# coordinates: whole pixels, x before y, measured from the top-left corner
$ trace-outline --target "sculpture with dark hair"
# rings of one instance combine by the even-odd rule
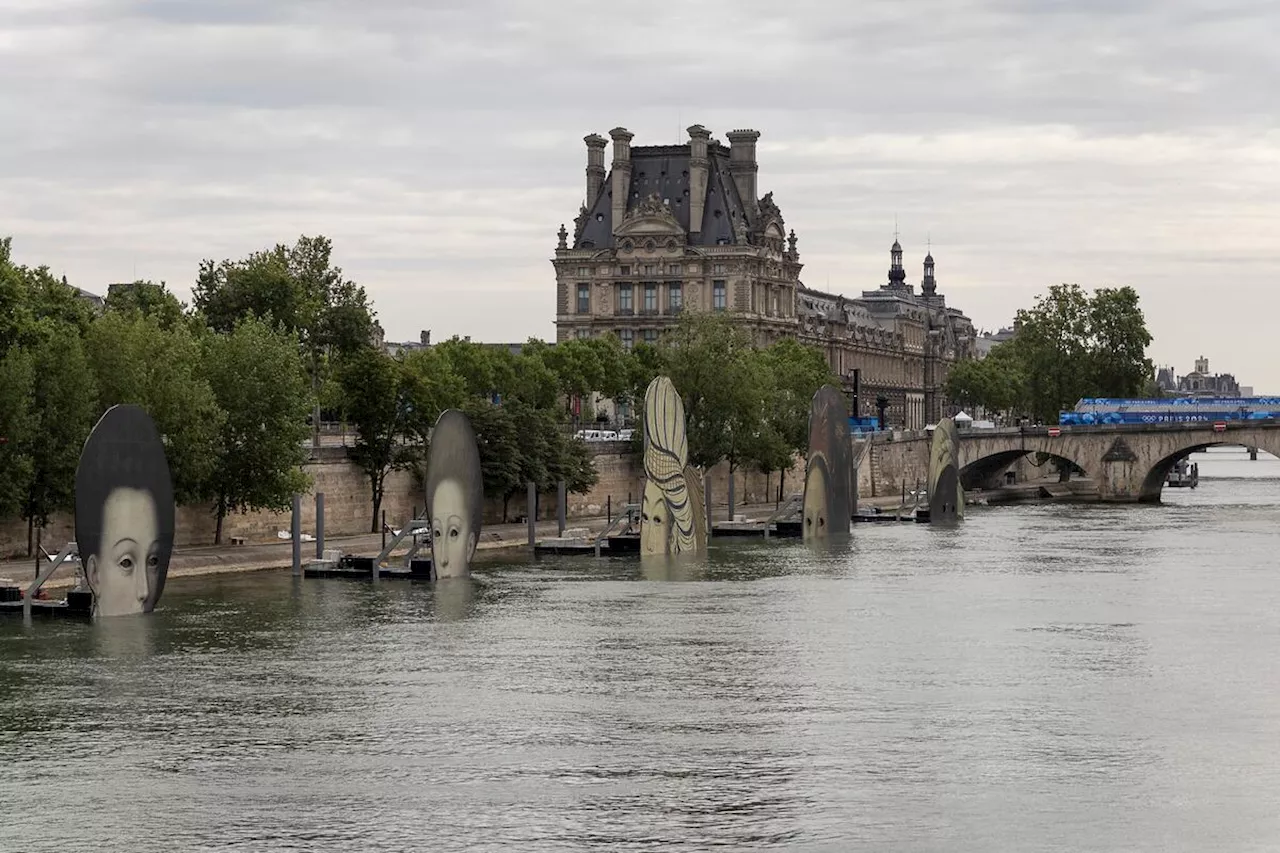
[[[131,534],[134,529],[148,531],[155,538],[133,544],[137,554],[122,554],[116,561],[128,574],[142,568],[146,579],[145,597],[140,603],[141,612],[152,612],[163,592],[173,546],[175,519],[174,493],[164,445],[151,417],[136,405],[117,405],[108,410],[93,429],[81,453],[75,480],[75,531],[77,547],[95,598],[103,594],[101,575],[108,554],[120,544],[105,541],[107,508],[122,494],[145,494],[151,501],[141,510],[136,502],[124,507],[134,515],[112,515],[113,535]],[[127,535],[119,541],[133,541]]]
[[[432,521],[432,553],[437,576],[466,575],[480,534],[483,511],[483,478],[474,430],[467,416],[459,410],[449,409],[441,414],[432,432],[428,459],[425,492],[427,515]],[[458,518],[466,527],[449,530],[448,518]],[[461,550],[451,547],[451,540],[456,537],[466,539]],[[441,506],[441,487],[448,485],[448,491],[442,495],[451,506]]]

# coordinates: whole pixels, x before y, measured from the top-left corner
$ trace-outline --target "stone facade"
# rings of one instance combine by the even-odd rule
[[[800,268],[793,234],[787,239],[782,216],[770,194],[756,198],[756,142],[760,133],[747,130],[729,133],[729,148],[714,140],[705,128],[693,126],[689,145],[631,148],[632,134],[621,127],[613,129],[613,167],[606,181],[603,163],[605,139],[588,135],[587,201],[580,210],[570,245],[568,232],[562,226],[554,263],[557,281],[557,341],[614,332],[628,349],[638,341],[652,342],[686,310],[730,312],[746,321],[760,344],[766,343],[795,332],[795,296]]]
[[[860,415],[874,415],[876,396],[886,397],[889,424],[918,428],[951,411],[941,392],[950,364],[976,354],[973,324],[938,293],[932,256],[926,256],[920,294],[906,281],[900,244],[893,243],[888,284],[853,299],[808,288],[800,281],[801,264],[794,230],[789,231],[771,191],[758,198],[757,130],[737,130],[727,134],[728,146],[714,139],[705,127],[693,125],[686,145],[632,147],[633,134],[621,127],[612,130],[612,170],[605,172],[604,154],[609,141],[595,134],[587,136],[586,198],[571,234],[562,224],[555,256],[557,340],[615,334],[629,350],[637,341],[653,342],[687,310],[726,312],[762,347],[788,336],[822,348],[848,391],[853,391],[855,370],[860,378]]]

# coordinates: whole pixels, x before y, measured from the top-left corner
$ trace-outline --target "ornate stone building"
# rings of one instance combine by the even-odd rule
[[[728,147],[713,138],[703,126],[692,126],[688,145],[632,147],[633,134],[622,128],[614,128],[612,168],[606,173],[603,155],[608,142],[597,134],[587,136],[586,198],[571,234],[562,224],[553,264],[557,283],[557,340],[614,333],[628,349],[640,340],[652,342],[686,310],[725,311],[763,346],[787,335],[822,348],[850,391],[855,369],[861,370],[861,415],[875,414],[875,397],[886,396],[890,424],[917,428],[947,413],[941,391],[950,363],[973,354],[973,325],[937,293],[933,257],[927,257],[919,296],[905,280],[901,247],[894,243],[888,284],[854,299],[806,288],[799,279],[801,268],[795,232],[789,232],[771,192],[757,198],[756,130],[738,130],[727,134]]]
[[[884,396],[888,401],[886,416],[890,424],[919,428],[953,412],[943,390],[952,363],[977,355],[975,330],[971,321],[959,310],[947,306],[943,294],[938,293],[934,258],[930,252],[925,256],[920,294],[906,280],[901,247],[896,238],[891,248],[891,263],[886,284],[875,290],[863,291],[861,298],[852,299],[799,286],[798,335],[801,341],[823,348],[834,371],[851,387],[854,368],[859,369],[861,390],[859,405],[861,416],[875,415],[875,397]]]

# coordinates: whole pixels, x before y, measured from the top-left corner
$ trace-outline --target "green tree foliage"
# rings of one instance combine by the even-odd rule
[[[99,391],[99,415],[114,405],[128,403],[139,405],[151,415],[164,441],[177,501],[181,504],[210,499],[209,482],[218,461],[219,442],[226,415],[219,406],[203,368],[200,344],[184,323],[162,310],[152,313],[118,307],[108,311],[94,323],[84,341]]]
[[[35,422],[31,401],[34,396],[34,371],[30,354],[14,346],[6,351],[0,351],[0,518],[20,515],[31,485],[33,466],[29,453]]]
[[[74,478],[80,452],[91,428],[97,408],[96,388],[80,338],[95,317],[90,303],[64,281],[53,277],[46,267],[30,268],[12,262],[10,239],[0,240],[0,386],[0,436],[6,438],[0,452],[0,506],[7,514],[16,509],[28,523],[28,555],[32,550],[32,531],[45,525],[53,513],[72,509],[74,502]]]
[[[1134,397],[1142,395],[1148,383],[1154,381],[1154,364],[1145,354],[1152,340],[1139,304],[1138,293],[1131,287],[1097,289],[1090,302],[1091,374],[1099,396],[1116,397]]]
[[[160,328],[170,330],[187,321],[185,306],[167,288],[165,284],[139,280],[123,287],[117,287],[109,292],[105,300],[105,311],[110,313],[153,318]]]
[[[302,237],[292,247],[281,244],[268,251],[256,252],[241,261],[202,262],[193,294],[193,304],[213,330],[228,333],[245,316],[270,319],[284,331],[296,335],[305,352],[311,353],[330,348],[339,352],[351,352],[371,342],[372,318],[364,289],[344,278],[342,270],[331,263],[332,245],[328,237]]]
[[[748,355],[754,351],[747,335],[721,315],[690,312],[658,343],[658,369],[671,379],[684,402],[690,462],[705,469],[739,452],[742,436],[733,427],[758,415],[758,381],[748,370]],[[651,377],[638,377],[647,385]]]
[[[408,352],[403,358],[404,369],[408,384],[408,396],[412,416],[409,423],[409,427],[420,443],[425,444],[434,425],[443,411],[450,408],[461,408],[468,398],[465,383],[436,348]]]
[[[962,406],[973,408],[980,406],[993,413],[1014,413],[1025,411],[1029,403],[1028,379],[1017,341],[1007,341],[994,347],[985,359],[961,361],[952,366],[946,381],[946,393],[949,399]]]
[[[4,353],[21,343],[31,320],[27,296],[25,271],[11,263],[11,238],[0,238],[0,353]]]
[[[572,396],[585,397],[594,391],[610,398],[623,398],[632,385],[628,356],[616,336],[610,335],[601,338],[573,339],[552,346],[538,341],[529,341],[522,354],[537,357],[549,368],[554,378],[556,391],[567,398]]]
[[[707,469],[724,459],[733,471],[747,464],[766,472],[788,468],[794,455],[808,448],[808,413],[814,393],[826,382],[838,383],[821,352],[787,339],[762,350],[754,348],[745,332],[720,315],[690,312],[655,346],[636,346],[630,368],[632,393],[639,402],[647,385],[658,373],[669,376],[684,402],[691,463]]]
[[[1015,318],[1016,337],[994,348],[984,361],[956,364],[947,379],[948,395],[954,400],[996,411],[1024,412],[1046,423],[1055,423],[1061,410],[1072,407],[1082,397],[1137,397],[1147,392],[1154,368],[1144,353],[1151,340],[1136,292],[1131,287],[1097,289],[1090,297],[1075,283],[1054,286],[1029,309],[1020,310]]]
[[[473,398],[490,398],[502,387],[510,385],[509,360],[501,356],[495,348],[487,347],[456,336],[436,345],[432,350],[441,358],[448,369],[462,380],[466,395]]]
[[[511,499],[524,493],[528,482],[533,481],[541,494],[554,491],[561,480],[565,481],[567,490],[572,493],[587,492],[597,481],[598,477],[585,444],[569,435],[558,410],[540,409],[520,400],[514,400],[498,405],[486,399],[475,398],[464,407],[476,431],[486,497],[503,500],[503,519],[507,519]]]
[[[342,270],[331,263],[332,245],[328,238],[302,236],[292,247],[281,244],[238,261],[203,261],[193,293],[193,306],[212,330],[228,334],[242,318],[250,316],[269,322],[298,340],[311,381],[314,428],[318,438],[321,392],[329,372],[329,357],[351,353],[371,343],[374,320],[364,289],[344,277]]]
[[[420,445],[415,441],[414,376],[404,363],[371,346],[367,346],[349,354],[342,360],[337,375],[342,390],[346,416],[358,431],[357,440],[349,455],[369,479],[373,506],[370,532],[377,532],[387,476],[393,471],[411,469],[421,461]]]
[[[509,409],[495,404],[489,400],[476,397],[469,400],[463,407],[471,422],[476,436],[486,497],[504,500],[504,521],[508,502],[525,485],[524,473],[526,461],[522,439]]]
[[[221,431],[218,459],[209,484],[217,520],[214,544],[220,544],[223,524],[227,512],[263,509],[282,511],[290,505],[292,495],[308,488],[307,478],[300,467],[307,457],[303,446],[309,431],[305,420],[311,399],[296,336],[281,332],[264,322],[249,317],[240,321],[229,334],[209,335],[204,340],[204,372],[226,417]]]
[[[752,456],[758,467],[765,473],[789,469],[794,455],[807,453],[809,437],[809,417],[813,397],[822,385],[831,384],[838,388],[841,384],[821,350],[801,344],[792,338],[780,340],[761,352],[760,357],[770,372],[771,383],[766,405],[764,425]]]
[[[49,316],[35,323],[35,342],[30,350],[32,376],[31,425],[19,452],[30,460],[31,474],[21,514],[30,526],[43,527],[54,512],[72,510],[74,506],[74,481],[80,453],[93,425],[98,406],[95,382],[84,348],[74,326]]]

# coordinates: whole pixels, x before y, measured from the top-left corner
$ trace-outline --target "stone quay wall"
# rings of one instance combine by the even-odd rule
[[[367,476],[347,458],[343,448],[321,448],[317,458],[303,466],[314,486],[302,499],[302,531],[315,535],[315,492],[325,493],[325,537],[367,534],[372,527],[372,498]],[[599,480],[587,494],[567,496],[568,519],[603,516],[610,507],[615,514],[630,500],[639,503],[643,490],[643,467],[640,455],[632,452],[629,443],[603,443],[591,446]],[[387,476],[382,506],[388,524],[395,529],[422,511],[426,500],[418,474],[411,471],[396,471]],[[223,523],[223,543],[228,544],[235,538],[252,544],[275,540],[280,532],[290,530],[290,511],[230,513]],[[217,521],[210,505],[179,506],[176,517],[175,545],[181,547],[212,545]],[[767,475],[754,471],[738,471],[734,473],[736,505],[771,502],[778,498],[779,473]],[[27,524],[19,518],[0,519],[0,558],[26,554]],[[53,553],[75,538],[72,513],[56,514],[41,532],[42,545]],[[728,508],[728,466],[722,463],[711,470],[711,500],[713,507]],[[803,486],[804,461],[799,458],[783,478],[784,496],[799,492]],[[555,519],[556,494],[539,495],[538,519]],[[527,499],[523,492],[511,499],[506,512],[511,519],[526,514]],[[501,523],[503,508],[500,499],[487,502],[485,517],[486,523]]]

